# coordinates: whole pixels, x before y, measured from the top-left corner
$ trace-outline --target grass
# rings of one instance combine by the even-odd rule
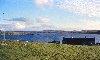
[[[0,60],[100,60],[100,46],[86,46],[76,45],[72,46],[74,45],[59,44],[55,44],[39,43],[31,43],[27,42],[29,43],[24,42],[10,41],[0,41]]]

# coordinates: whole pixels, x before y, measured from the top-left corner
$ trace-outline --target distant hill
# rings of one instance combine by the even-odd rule
[[[100,30],[82,30],[82,33],[91,34],[100,34]]]

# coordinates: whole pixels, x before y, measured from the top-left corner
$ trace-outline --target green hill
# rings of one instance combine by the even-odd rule
[[[12,41],[14,42],[8,41],[0,41],[0,60],[100,60],[100,46],[84,46],[76,45],[72,46],[74,45],[55,44],[39,43],[31,43],[27,42],[29,43],[24,42],[20,42]]]

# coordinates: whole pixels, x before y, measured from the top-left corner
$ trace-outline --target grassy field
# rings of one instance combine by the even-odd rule
[[[77,45],[73,46],[74,45],[55,44],[37,43],[31,43],[27,42],[29,43],[23,42],[16,42],[12,41],[14,42],[4,41],[0,41],[0,60],[100,60],[100,46],[81,46]]]

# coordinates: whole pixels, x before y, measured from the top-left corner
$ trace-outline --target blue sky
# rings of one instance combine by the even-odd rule
[[[82,0],[0,0],[0,25],[1,23],[0,29],[3,30],[43,30],[47,29],[60,30],[86,30],[84,29],[89,30],[93,30],[97,29],[96,30],[100,29],[100,6],[99,2],[100,2],[99,0],[84,0],[86,1]],[[10,28],[11,27],[13,28]]]

